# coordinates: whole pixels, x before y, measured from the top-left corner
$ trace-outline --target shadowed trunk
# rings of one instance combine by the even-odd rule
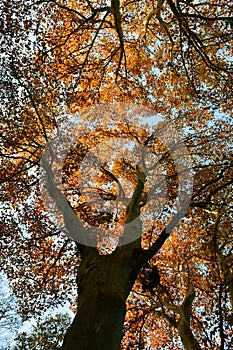
[[[192,332],[189,324],[187,324],[187,319],[186,321],[183,317],[178,323],[177,328],[183,344],[185,349],[188,350],[201,350],[201,348],[199,344],[195,338]]]
[[[126,309],[125,302],[140,269],[135,265],[133,255],[130,257],[120,253],[116,252],[107,256],[100,256],[98,255],[91,260],[85,261],[81,263],[78,274],[79,296],[79,305],[78,312],[74,320],[65,337],[62,349],[65,350],[120,350],[120,345]]]

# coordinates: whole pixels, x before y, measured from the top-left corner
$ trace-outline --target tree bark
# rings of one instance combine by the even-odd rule
[[[135,264],[135,260],[132,253],[130,258],[123,248],[113,253],[114,254],[103,256],[98,255],[90,260],[82,261],[78,273],[79,297],[79,303],[78,312],[74,320],[65,337],[62,349],[65,350],[119,350],[121,340],[126,308],[125,302],[136,278],[139,271],[140,267]]]
[[[183,317],[178,323],[177,326],[178,331],[185,349],[186,350],[201,350],[201,348],[199,344],[195,338],[192,332],[189,323],[188,325],[186,321]]]

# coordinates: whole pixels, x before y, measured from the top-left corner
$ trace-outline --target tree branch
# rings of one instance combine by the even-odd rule
[[[120,6],[120,1],[118,0],[112,0],[111,3],[111,8],[114,18],[114,22],[116,31],[118,35],[120,43],[120,55],[117,69],[116,74],[116,81],[117,79],[122,61],[122,60],[124,56],[125,63],[126,65],[126,56],[125,52],[124,43],[123,32],[121,23]]]
[[[90,239],[88,230],[84,228],[83,224],[74,211],[74,210],[65,196],[57,186],[55,182],[53,173],[50,165],[46,159],[46,155],[44,155],[41,160],[42,165],[46,172],[46,184],[50,195],[63,215],[65,226],[69,233],[69,238],[73,239],[76,242],[81,254],[86,255],[93,251],[93,248],[89,247]],[[98,255],[98,251],[95,247],[94,249]],[[82,244],[79,243],[81,240]],[[92,240],[95,238],[91,238]]]

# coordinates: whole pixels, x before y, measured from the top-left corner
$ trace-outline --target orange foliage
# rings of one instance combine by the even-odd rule
[[[111,226],[117,237],[123,232],[119,229],[127,218],[127,206],[138,183],[137,162],[126,157],[110,159],[109,164],[102,163],[98,174],[90,169],[89,179],[96,191],[90,186],[85,194],[81,193],[83,180],[80,165],[90,150],[100,148],[104,156],[115,147],[114,140],[127,139],[147,147],[151,157],[158,156],[158,163],[154,174],[165,178],[166,185],[160,190],[161,204],[150,190],[149,174],[141,198],[141,217],[143,221],[142,249],[149,252],[173,215],[172,207],[177,193],[177,170],[163,142],[159,142],[150,132],[150,126],[129,125],[121,119],[125,112],[124,108],[118,111],[119,123],[112,124],[112,109],[105,116],[105,126],[98,122],[103,116],[95,114],[97,104],[122,102],[146,108],[165,117],[165,122],[173,124],[178,132],[182,132],[183,140],[192,159],[195,174],[192,197],[186,214],[157,253],[148,258],[150,267],[157,266],[161,278],[155,286],[142,268],[128,299],[122,349],[184,349],[179,332],[180,322],[187,317],[189,329],[202,349],[231,349],[233,336],[232,193],[232,46],[233,7],[231,2],[212,0],[200,3],[195,1],[132,1],[124,0],[117,6],[118,1],[79,1],[53,1],[4,2],[0,5],[2,45],[0,74],[1,98],[1,199],[1,264],[11,280],[25,318],[42,313],[47,307],[73,300],[76,290],[75,278],[80,259],[75,243],[67,238],[62,220],[55,224],[50,217],[45,208],[39,185],[40,160],[49,139],[58,140],[70,120],[79,117],[80,139],[69,150],[62,168],[62,189],[77,215],[87,223],[97,227]],[[124,195],[118,205],[119,212],[111,216],[99,213],[97,196],[109,203],[122,195],[118,180],[126,184]],[[100,254],[109,254],[113,250],[107,234],[99,245]],[[65,148],[71,145],[66,141],[60,145]],[[143,202],[151,200],[151,206],[145,206]],[[156,210],[162,215],[156,217]],[[150,285],[143,289],[145,282]],[[166,209],[160,212],[160,206]]]

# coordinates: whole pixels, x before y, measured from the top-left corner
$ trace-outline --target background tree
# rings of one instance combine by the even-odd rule
[[[53,316],[48,316],[43,320],[39,320],[36,324],[32,326],[31,332],[23,332],[18,334],[16,340],[15,338],[16,344],[15,349],[31,350],[34,349],[42,349],[44,350],[49,349],[56,350],[61,348],[61,344],[64,337],[66,331],[71,321],[70,317],[66,314],[57,314]]]
[[[89,340],[88,349],[118,349],[125,310],[125,300],[130,292],[122,348],[190,347],[191,343],[206,349],[229,347],[232,333],[231,314],[232,248],[230,243],[232,171],[232,59],[232,3],[226,2],[158,1],[62,1],[19,2],[15,0],[1,4],[1,82],[1,177],[3,222],[1,226],[2,248],[2,265],[11,279],[20,302],[24,318],[43,313],[48,306],[55,306],[73,297],[78,264],[79,312],[66,338],[66,348],[73,349]],[[118,249],[112,254],[77,244],[66,238],[62,227],[51,222],[43,207],[38,185],[40,161],[45,145],[53,131],[65,120],[68,114],[74,114],[97,103],[107,102],[138,103],[166,116],[166,120],[175,123],[177,130],[182,130],[189,151],[193,159],[195,174],[194,188],[189,210],[178,226],[169,225],[173,232],[168,236],[165,221],[155,220],[145,214],[142,218],[145,225],[143,239]],[[70,223],[75,213],[89,222],[104,225],[114,218],[98,216],[91,204],[80,199],[72,202],[79,189],[74,164],[80,163],[97,139],[103,142],[107,136],[112,141],[121,134],[147,146],[151,152],[160,154],[160,162],[165,168],[168,195],[165,199],[167,206],[173,203],[177,187],[174,165],[164,149],[150,133],[142,134],[139,127],[132,130],[123,124],[111,131],[104,129],[92,133],[86,120],[87,133],[66,160],[63,171],[66,199],[55,185],[51,165],[44,162],[48,183],[56,195],[57,203],[65,218],[66,228],[71,233],[81,226],[76,218],[73,227]],[[106,199],[113,198],[119,190],[119,184],[114,178],[120,175],[131,183],[134,190],[125,206],[121,220],[128,220],[137,215],[149,191],[144,182],[145,170],[121,159],[113,168],[103,167],[96,187]],[[84,339],[78,332],[76,326],[79,318]],[[136,336],[136,343],[127,330],[128,325]],[[111,185],[107,193],[101,183]],[[112,323],[114,311],[120,318]],[[167,220],[171,219],[172,211],[167,210]],[[90,338],[88,327],[95,330]],[[153,270],[159,271],[153,279]],[[114,328],[107,332],[105,326]]]
[[[17,331],[21,326],[21,321],[20,317],[18,313],[18,308],[15,296],[11,292],[8,285],[7,280],[3,273],[0,273],[0,328],[1,326],[0,343],[1,349],[13,349],[12,345],[15,335]]]

